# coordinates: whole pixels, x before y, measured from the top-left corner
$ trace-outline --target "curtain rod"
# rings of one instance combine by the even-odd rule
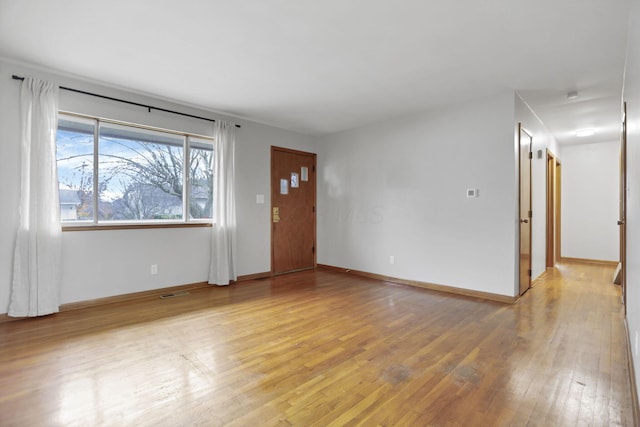
[[[150,113],[152,109],[155,110],[188,117],[207,121],[211,122],[215,122],[217,120],[204,117],[181,112],[162,108],[144,104],[121,99],[98,94],[90,92],[67,87],[59,86],[60,89],[109,100],[115,101],[145,108],[147,108]],[[12,79],[17,80],[23,81],[24,77],[12,75]],[[235,128],[241,128],[241,125],[235,124]]]

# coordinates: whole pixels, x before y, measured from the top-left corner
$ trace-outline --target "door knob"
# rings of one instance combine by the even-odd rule
[[[527,219],[520,219],[520,223],[527,223],[530,221]]]

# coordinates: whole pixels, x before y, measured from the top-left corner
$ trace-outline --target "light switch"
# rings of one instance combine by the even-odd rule
[[[479,190],[474,188],[471,188],[466,190],[466,194],[467,198],[477,198],[479,195]]]
[[[265,202],[265,198],[264,194],[257,194],[256,197],[256,204],[264,204]]]

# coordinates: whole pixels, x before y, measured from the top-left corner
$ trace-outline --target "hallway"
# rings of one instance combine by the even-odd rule
[[[599,426],[618,425],[633,426],[623,311],[620,287],[611,284],[614,267],[591,264],[565,262],[543,274],[516,305],[517,340],[527,343],[519,350],[521,356],[514,355],[520,366],[512,383],[525,403],[517,409],[517,419],[525,420],[528,411],[533,425],[582,425]]]

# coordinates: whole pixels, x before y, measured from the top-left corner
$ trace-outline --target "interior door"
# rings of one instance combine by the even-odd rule
[[[519,125],[519,165],[520,197],[519,222],[520,222],[519,233],[520,246],[519,285],[520,296],[531,287],[531,238],[532,222],[531,199],[531,184],[532,136],[524,129],[521,123]]]
[[[316,191],[315,154],[276,147],[271,147],[271,190],[272,254],[272,273],[277,274],[315,268],[316,262],[315,248],[316,234],[316,215],[315,211]]]
[[[556,183],[555,190],[555,261],[556,263],[561,261],[561,235],[562,217],[561,213],[562,193],[562,171],[561,164],[556,158],[556,168],[555,179]]]
[[[620,181],[619,190],[620,194],[619,211],[619,218],[618,222],[619,228],[619,240],[620,250],[619,248],[621,269],[620,283],[622,286],[622,297],[626,312],[626,228],[626,199],[627,177],[626,164],[627,166],[627,130],[626,103],[623,103],[621,139],[620,160]]]

